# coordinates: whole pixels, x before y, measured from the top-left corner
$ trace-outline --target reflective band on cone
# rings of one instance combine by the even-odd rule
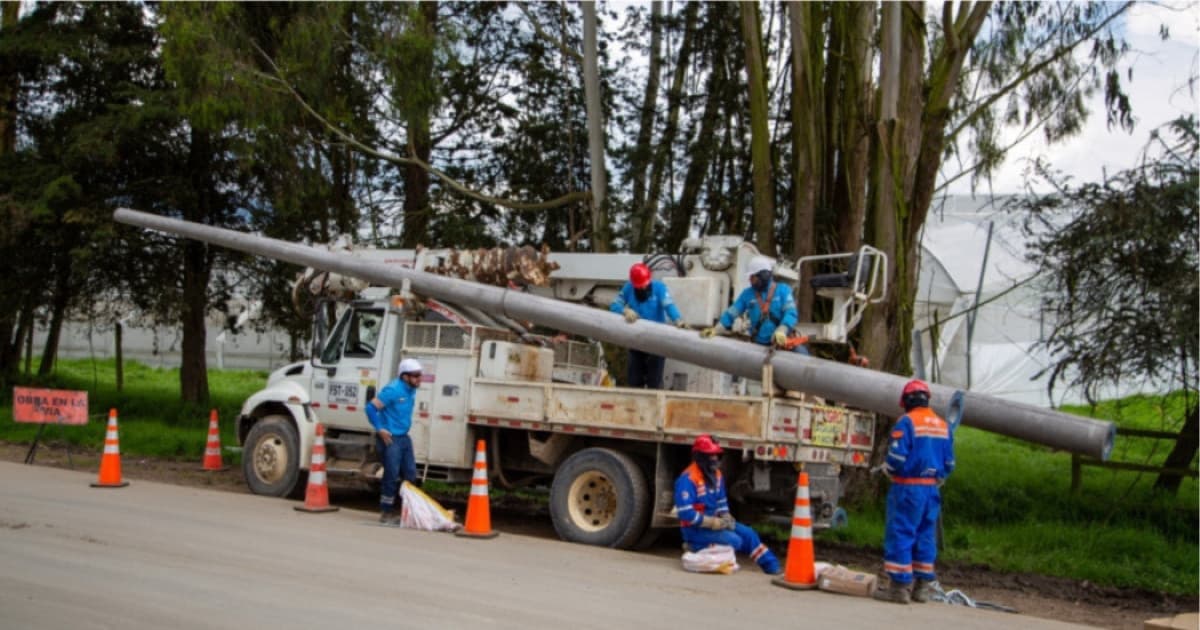
[[[494,538],[499,534],[491,529],[486,454],[486,445],[484,440],[477,440],[476,453],[473,473],[467,507],[465,527],[455,532],[457,536],[475,538]]]
[[[104,446],[99,470],[98,479],[91,487],[108,488],[124,487],[129,485],[128,482],[122,481],[117,419],[117,409],[110,409]]]
[[[322,424],[318,423],[315,428],[315,439],[310,460],[310,465],[304,505],[293,507],[298,511],[314,513],[332,512],[340,509],[329,504],[325,462],[324,428]]]
[[[223,465],[218,424],[218,413],[214,408],[210,412],[210,419],[206,447],[202,462],[202,466],[201,470],[218,472],[230,469]]]
[[[812,536],[812,524],[807,472],[800,472],[798,478],[794,512],[784,575],[772,580],[773,584],[795,590],[810,590],[817,586]]]

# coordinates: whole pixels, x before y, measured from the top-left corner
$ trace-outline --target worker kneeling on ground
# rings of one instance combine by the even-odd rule
[[[936,556],[936,527],[941,507],[939,487],[954,468],[953,439],[948,424],[930,408],[930,388],[923,381],[915,379],[905,385],[900,401],[906,412],[897,421],[890,434],[890,443],[884,467],[892,482],[887,499],[886,524],[884,546],[884,568],[889,578],[887,588],[880,584],[874,594],[875,599],[906,604],[911,600],[927,602],[933,593],[940,590],[934,571]]]
[[[778,559],[761,541],[757,533],[749,526],[736,522],[729,510],[725,482],[720,467],[720,459],[723,449],[710,435],[702,434],[696,438],[692,447],[693,462],[678,478],[675,485],[675,505],[685,545],[690,551],[697,551],[712,545],[728,545],[740,553],[747,554],[768,574],[776,575],[782,572]]]
[[[679,310],[664,282],[653,280],[650,268],[645,263],[636,263],[630,267],[629,281],[625,283],[610,307],[611,312],[623,314],[627,322],[632,323],[640,319],[662,323],[668,321],[680,328],[686,327]],[[627,359],[627,379],[629,387],[638,388],[661,389],[665,359],[661,356],[629,348]]]
[[[774,280],[772,271],[773,263],[769,258],[758,256],[750,260],[747,270],[750,286],[743,290],[735,301],[721,316],[716,326],[701,330],[701,337],[708,338],[731,328],[735,319],[746,313],[749,321],[749,337],[756,343],[809,355],[806,338],[794,336],[792,332],[798,321],[798,309],[790,286]]]

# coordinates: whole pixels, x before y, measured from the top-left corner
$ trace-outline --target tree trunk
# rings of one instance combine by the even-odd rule
[[[635,238],[635,251],[645,251],[652,240],[658,211],[658,204],[668,163],[672,157],[683,93],[684,85],[696,36],[696,26],[699,3],[689,3],[686,12],[685,30],[676,62],[671,86],[668,95],[668,118],[655,155],[650,177],[650,189],[641,215],[638,221],[640,228]]]
[[[647,166],[653,153],[652,142],[662,63],[661,43],[662,27],[661,21],[663,8],[661,0],[655,0],[652,4],[650,28],[651,32],[650,54],[647,82],[640,113],[639,131],[634,150],[631,156],[632,182],[632,207],[637,216],[642,214],[640,210],[645,203]],[[635,242],[632,251],[645,251],[644,244]],[[636,220],[633,226],[636,235],[642,232]]]
[[[60,246],[55,263],[55,279],[54,290],[51,302],[51,317],[38,374],[41,377],[49,376],[53,371],[62,329],[71,295],[71,288],[70,284],[72,269],[70,250],[67,246]]]
[[[4,83],[0,83],[0,155],[11,153],[15,148],[16,134],[17,103],[16,98],[19,85],[19,77],[14,73]],[[20,10],[21,2],[17,0],[3,0],[0,4],[0,31],[8,31],[16,27]]]
[[[753,219],[756,244],[759,250],[770,257],[776,255],[774,193],[772,176],[766,67],[758,6],[756,2],[742,1],[740,5],[742,33],[745,45],[746,64],[749,88],[753,198]]]
[[[796,259],[815,254],[815,219],[817,198],[823,179],[822,171],[823,161],[822,154],[830,152],[821,133],[824,126],[824,103],[822,79],[824,63],[824,42],[821,36],[823,24],[820,18],[821,5],[817,3],[791,3],[787,5],[792,53],[792,84],[791,101],[793,176],[792,256]],[[797,307],[802,321],[812,321],[813,292],[806,289],[813,272],[811,265],[802,268],[797,295]]]
[[[611,252],[610,237],[610,228],[607,215],[607,189],[605,156],[606,150],[601,89],[598,65],[597,22],[595,1],[586,1],[581,3],[584,25],[584,84],[589,136],[589,162],[591,178],[591,232],[592,250],[597,253]]]
[[[679,203],[675,206],[664,244],[665,251],[671,252],[678,251],[681,243],[687,237],[692,218],[695,214],[697,204],[715,154],[718,148],[715,135],[721,103],[719,94],[725,83],[722,63],[714,63],[707,84],[707,97],[704,111],[701,118],[699,132],[688,153],[691,158],[684,180],[684,184]],[[724,49],[714,50],[714,59],[723,56]]]
[[[183,267],[181,321],[182,327],[180,389],[182,401],[199,404],[207,403],[209,396],[206,357],[206,337],[207,289],[211,271],[211,259],[205,244],[190,240],[183,243]],[[214,151],[211,139],[206,131],[192,128],[188,159],[191,176],[191,199],[184,206],[184,219],[211,224],[216,210],[215,189],[212,172]]]
[[[872,107],[872,82],[871,71],[875,22],[875,7],[868,3],[837,4],[834,10],[845,11],[848,33],[843,39],[843,50],[847,56],[839,104],[842,109],[841,120],[840,158],[832,205],[838,211],[837,234],[840,252],[856,251],[862,243],[862,231],[866,208],[867,174],[870,144],[870,122]]]
[[[405,196],[403,208],[404,216],[404,227],[400,246],[413,249],[419,245],[430,245],[426,240],[431,217],[431,205],[429,193],[431,184],[431,175],[425,168],[411,164],[404,167]],[[408,148],[412,155],[424,163],[429,163],[432,150],[431,128],[432,102],[429,107],[412,112],[407,120]],[[425,36],[436,42],[438,2],[423,2],[418,4]],[[418,77],[417,81],[431,83],[436,80],[432,46],[426,55],[422,56],[419,63],[412,67],[412,72]]]
[[[1179,433],[1175,443],[1164,463],[1164,467],[1168,468],[1183,469],[1190,467],[1192,461],[1200,447],[1200,407],[1193,403],[1189,409],[1185,422]],[[1154,489],[1172,494],[1176,494],[1184,477],[1177,474],[1161,473],[1155,481]]]

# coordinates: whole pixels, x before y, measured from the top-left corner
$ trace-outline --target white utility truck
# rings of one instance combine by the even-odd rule
[[[673,481],[690,460],[690,443],[700,433],[713,433],[726,448],[725,468],[733,500],[790,515],[797,470],[803,466],[810,476],[815,525],[830,526],[837,508],[842,468],[868,466],[875,432],[872,414],[772,387],[770,375],[758,382],[668,359],[663,390],[612,387],[599,343],[537,333],[526,324],[461,303],[452,304],[415,294],[407,287],[378,289],[346,277],[308,270],[293,297],[318,297],[312,357],[272,372],[266,387],[246,400],[236,423],[246,480],[254,493],[281,496],[303,493],[316,422],[325,424],[328,473],[370,481],[379,477],[372,432],[362,407],[391,379],[401,358],[418,358],[424,369],[411,431],[420,477],[463,483],[471,477],[475,439],[486,439],[492,484],[502,486],[550,482],[550,512],[557,532],[565,540],[621,548],[635,547],[652,539],[659,528],[677,525],[671,514]],[[680,255],[552,254],[527,248],[489,251],[343,249],[342,253],[380,263],[513,287],[544,296],[607,308],[624,282],[631,264],[645,261],[670,290],[687,324],[710,327],[747,283],[746,265],[759,251],[735,236],[689,240]],[[887,258],[870,246],[854,254],[814,257],[792,265],[776,263],[775,279],[795,285],[802,264],[840,270],[820,277],[818,294],[830,299],[831,322],[799,326],[817,342],[844,343],[866,307],[883,296]],[[326,313],[340,312],[330,328]],[[627,325],[614,314],[612,326]]]

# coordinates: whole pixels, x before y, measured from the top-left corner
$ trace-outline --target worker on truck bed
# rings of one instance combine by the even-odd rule
[[[711,435],[703,434],[695,439],[692,448],[693,461],[678,478],[675,484],[674,501],[685,545],[691,551],[697,551],[712,545],[728,545],[738,552],[749,555],[766,574],[776,575],[782,572],[778,559],[761,541],[757,533],[749,526],[736,522],[729,510],[725,481],[720,468],[720,460],[723,449]]]
[[[415,484],[417,480],[415,456],[409,432],[411,426],[416,394],[421,382],[422,366],[416,359],[406,358],[399,363],[397,377],[381,389],[375,397],[365,407],[365,412],[376,433],[376,450],[383,468],[380,501],[380,523],[391,524],[398,522],[400,514],[396,504],[401,482],[406,481]]]
[[[610,306],[610,312],[623,314],[627,322],[632,323],[641,318],[660,323],[668,321],[681,328],[686,327],[666,285],[660,281],[652,279],[649,267],[641,262],[630,267],[629,280],[623,286],[614,302]],[[627,378],[629,387],[637,388],[660,389],[662,385],[664,362],[664,357],[630,349],[627,356]]]
[[[769,258],[758,256],[750,260],[747,270],[750,286],[743,290],[736,300],[721,316],[717,324],[701,331],[701,337],[710,338],[724,330],[730,329],[735,319],[744,313],[748,315],[750,325],[748,333],[752,341],[762,345],[773,345],[778,348],[791,350],[808,355],[809,351],[805,345],[806,339],[792,336],[791,332],[798,321],[798,312],[791,288],[787,285],[774,280],[772,272],[773,263]]]
[[[887,586],[878,585],[874,595],[876,599],[906,604],[912,599],[918,602],[928,601],[931,595],[940,590],[934,571],[936,556],[936,525],[941,507],[939,487],[954,468],[953,436],[947,423],[929,407],[931,393],[927,383],[915,379],[905,384],[899,402],[906,411],[897,421],[890,434],[890,443],[884,467],[892,482],[887,499],[884,551],[884,568],[889,578]]]

